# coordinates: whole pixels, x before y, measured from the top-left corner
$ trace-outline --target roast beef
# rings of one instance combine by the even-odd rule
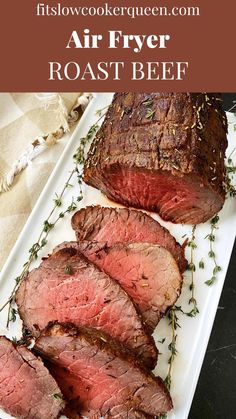
[[[225,177],[224,159],[227,142],[226,138],[227,128],[226,116],[222,108],[221,99],[218,94],[188,93],[116,93],[103,124],[91,146],[85,166],[84,173],[85,182],[99,189],[109,198],[124,205],[158,212],[163,219],[177,223],[196,224],[204,222],[216,214],[223,206],[225,195],[223,184]]]
[[[58,418],[61,411],[64,407],[64,403],[61,392],[55,380],[50,374],[40,359],[36,357],[32,352],[25,347],[16,345],[6,338],[2,336],[0,339],[0,407],[13,416],[20,419],[54,419]]]
[[[77,241],[86,240],[91,241],[106,242],[110,245],[115,243],[134,242],[143,242],[157,244],[165,248],[171,252],[178,264],[182,273],[187,268],[187,262],[184,255],[184,250],[166,228],[162,227],[159,223],[142,211],[131,210],[124,208],[117,208],[94,206],[89,206],[76,212],[72,218],[72,227],[76,232]]]
[[[36,336],[46,327],[49,321],[57,320],[61,322],[72,322],[78,326],[85,325],[104,330],[112,336],[120,340],[135,351],[137,355],[143,358],[144,362],[151,368],[155,367],[157,356],[157,351],[153,340],[145,330],[141,319],[129,297],[115,281],[86,260],[76,248],[65,248],[54,253],[42,262],[39,267],[30,272],[17,291],[16,299],[21,317],[26,328]]]
[[[143,319],[152,332],[156,326],[159,320],[169,307],[175,303],[180,293],[182,282],[182,278],[175,260],[168,250],[160,246],[146,243],[122,243],[109,246],[105,243],[79,241],[81,242],[68,242],[62,243],[61,247],[73,247],[79,250],[89,260],[118,282],[135,303],[142,315]]]
[[[78,329],[69,325],[56,324],[51,326],[37,339],[35,346],[36,351],[56,366],[51,368],[66,397],[72,402],[72,406],[78,410],[80,414],[92,418],[98,418],[102,416],[106,418],[134,418],[134,411],[155,415],[169,411],[172,407],[172,402],[170,396],[161,379],[150,373],[121,346],[106,335],[91,329]]]

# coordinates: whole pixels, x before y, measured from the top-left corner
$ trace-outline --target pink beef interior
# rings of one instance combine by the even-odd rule
[[[164,248],[159,246],[146,243],[122,243],[109,246],[105,243],[91,242],[83,241],[85,242],[73,242],[63,243],[58,247],[75,247],[89,260],[118,282],[135,303],[141,313],[144,320],[151,330],[153,331],[161,317],[166,311],[171,306],[175,303],[180,293],[182,282],[182,278],[177,265],[172,255]]]
[[[212,189],[210,185],[204,185],[199,177],[187,176],[175,176],[167,172],[161,171],[153,173],[149,171],[131,169],[124,167],[111,167],[106,170],[106,175],[100,183],[100,187],[105,194],[111,199],[122,203],[128,206],[132,206],[138,208],[145,208],[151,211],[158,212],[163,219],[169,221],[176,223],[196,224],[200,222],[206,222],[209,218],[209,211],[212,216],[220,210],[224,202],[224,197],[219,195]]]
[[[108,207],[90,206],[77,211],[72,218],[72,226],[76,233],[78,241],[84,240],[102,242],[107,242],[108,246],[116,243],[135,242],[141,242],[157,244],[167,249],[173,256],[177,262],[182,273],[187,268],[187,262],[184,255],[184,250],[167,229],[162,226],[150,216],[141,211],[131,210],[124,208],[114,208]]]
[[[81,254],[74,249],[67,248],[59,250],[42,262],[39,268],[33,270],[19,288],[16,298],[20,315],[26,327],[36,335],[48,325],[48,321],[71,322],[79,326],[85,325],[95,327],[104,331],[123,342],[130,348],[136,351],[137,355],[144,358],[142,359],[153,369],[156,363],[157,353],[153,340],[145,331],[141,320],[133,304],[127,295],[115,281],[85,260]]]
[[[171,409],[172,405],[170,397],[161,380],[149,374],[137,366],[135,362],[128,357],[126,359],[120,352],[120,357],[117,349],[114,351],[104,337],[98,338],[92,334],[89,340],[82,330],[75,336],[68,333],[63,325],[56,325],[44,335],[39,338],[36,343],[36,350],[45,355],[54,365],[52,369],[58,381],[62,386],[62,390],[69,399],[74,401],[78,409],[81,414],[90,417],[89,411],[98,412],[102,415],[111,412],[109,417],[113,417],[112,410],[120,407],[121,418],[128,417],[127,410],[133,408],[154,415],[165,412]],[[122,416],[122,408],[126,412],[126,416]]]
[[[62,395],[56,382],[52,377],[44,366],[41,360],[35,357],[29,350],[22,346],[16,347],[9,340],[4,337],[0,337],[0,405],[6,412],[15,417],[22,419],[56,419],[64,406]]]

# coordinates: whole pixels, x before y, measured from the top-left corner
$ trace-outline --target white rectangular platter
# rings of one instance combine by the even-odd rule
[[[171,419],[187,419],[212,327],[228,266],[236,233],[236,199],[228,198],[223,209],[219,214],[220,218],[214,244],[214,248],[218,264],[222,269],[217,275],[217,279],[214,285],[209,287],[204,282],[212,277],[213,262],[208,255],[210,242],[206,237],[210,232],[210,223],[205,223],[196,228],[196,241],[197,247],[194,251],[194,262],[197,268],[194,274],[195,286],[195,294],[200,314],[193,318],[179,314],[179,323],[181,327],[177,331],[177,344],[178,354],[174,362],[171,392],[174,403],[174,410],[167,417]],[[53,206],[53,201],[55,193],[59,194],[63,187],[70,172],[73,168],[73,155],[78,146],[80,138],[86,136],[88,130],[98,119],[97,110],[106,107],[111,101],[113,94],[101,93],[95,95],[85,112],[77,128],[72,136],[37,202],[2,271],[0,278],[0,306],[7,300],[14,285],[14,280],[21,272],[23,264],[27,260],[30,248],[37,240],[44,221],[48,216]],[[169,353],[168,346],[171,340],[171,329],[166,318],[162,319],[155,332],[154,336],[161,354],[155,372],[164,379],[167,374]],[[63,241],[76,239],[69,223],[72,215],[68,214],[65,218],[61,219],[50,233],[47,244],[39,254],[39,258],[32,266],[37,266],[41,258],[51,252],[54,246]],[[83,184],[84,199],[78,206],[78,208],[94,204],[98,204],[106,206],[116,206],[116,204],[108,200],[98,191]],[[157,215],[151,214],[154,218],[167,227],[180,243],[191,236],[192,226],[174,225],[170,223],[164,223]],[[21,338],[21,323],[19,319],[10,325],[9,330],[6,329],[7,308],[0,315],[0,334],[5,334],[9,337]],[[177,303],[185,310],[190,311],[191,307],[188,303],[190,296],[190,273],[188,270],[184,276],[184,283],[182,293]],[[76,176],[71,181],[72,187],[68,188],[63,198],[64,209],[70,204],[72,197],[76,198],[79,194]],[[228,114],[229,123],[229,139],[228,155],[234,147],[236,134],[233,128],[236,119],[232,114]],[[199,269],[198,264],[201,259],[205,260],[205,269]],[[11,417],[0,410],[0,419],[5,419]],[[187,247],[186,251],[187,259],[191,248]],[[157,342],[166,337],[164,344]],[[59,208],[59,212],[63,209]]]

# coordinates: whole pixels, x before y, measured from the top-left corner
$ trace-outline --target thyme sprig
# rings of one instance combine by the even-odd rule
[[[236,173],[236,167],[233,162],[232,157],[236,150],[236,147],[235,147],[230,154],[226,161],[226,166],[225,164],[226,170],[226,174],[224,182],[224,187],[226,192],[228,196],[233,197],[235,197],[236,195],[236,185],[232,182],[234,182],[234,176]]]
[[[169,325],[171,325],[172,335],[172,339],[169,345],[168,344],[168,348],[170,352],[170,356],[168,362],[169,366],[168,371],[168,373],[165,380],[165,384],[169,390],[171,386],[172,372],[173,364],[174,360],[178,353],[177,346],[176,347],[177,337],[177,329],[180,328],[179,321],[178,317],[176,313],[179,311],[181,311],[181,307],[177,306],[173,306],[169,311],[167,315],[169,320],[170,320]]]
[[[24,263],[22,272],[19,276],[15,278],[15,283],[11,294],[9,298],[3,305],[0,309],[0,313],[8,305],[7,328],[8,328],[10,322],[15,322],[17,317],[18,311],[14,308],[15,298],[15,294],[20,284],[24,280],[28,273],[32,262],[38,258],[39,251],[43,249],[43,247],[47,244],[47,240],[49,233],[56,225],[60,219],[64,217],[68,213],[73,212],[77,207],[74,201],[73,197],[70,205],[63,211],[59,213],[59,214],[53,223],[48,222],[50,220],[55,211],[51,211],[50,216],[43,222],[43,226],[37,241],[32,246],[29,250],[29,256],[28,260]],[[52,209],[56,209],[56,204]]]
[[[193,306],[192,310],[190,312],[186,313],[189,317],[195,317],[199,312],[197,305],[197,302],[195,296],[195,287],[194,276],[196,269],[196,267],[194,261],[194,251],[197,247],[197,245],[195,241],[196,237],[195,238],[196,226],[195,224],[192,228],[192,232],[191,239],[188,243],[188,247],[190,248],[190,262],[188,266],[189,271],[190,269],[191,278],[191,282],[189,288],[191,293],[191,297],[189,300],[189,304],[192,304]]]
[[[164,381],[167,388],[170,390],[172,379],[172,373],[174,361],[178,354],[177,345],[177,329],[181,327],[179,323],[179,318],[177,313],[180,313],[189,317],[195,317],[199,312],[195,295],[195,287],[194,276],[196,269],[194,258],[194,252],[197,247],[195,234],[196,232],[196,224],[192,228],[191,238],[188,243],[188,247],[190,248],[190,261],[188,267],[191,273],[191,282],[189,286],[191,293],[191,297],[189,300],[189,304],[193,304],[193,308],[187,312],[183,310],[181,306],[174,305],[168,312],[167,315],[168,319],[170,320],[169,325],[171,325],[172,335],[171,341],[168,346],[168,350],[170,351],[170,356],[168,362],[169,366],[167,375]],[[159,419],[166,419],[168,415],[164,414],[165,415],[161,415]]]
[[[36,242],[31,247],[29,250],[29,256],[26,262],[24,263],[23,268],[19,276],[15,278],[15,283],[9,298],[0,308],[1,313],[8,305],[7,324],[7,328],[9,327],[9,323],[16,320],[18,312],[14,306],[15,302],[15,295],[18,288],[21,283],[25,278],[28,275],[29,269],[33,261],[37,259],[39,253],[47,243],[48,236],[51,231],[61,219],[65,217],[65,215],[74,211],[77,207],[77,203],[83,199],[82,180],[82,167],[85,160],[85,148],[88,142],[92,139],[98,128],[98,121],[105,115],[101,115],[95,124],[91,126],[86,136],[80,140],[80,143],[73,157],[74,163],[74,168],[70,173],[60,193],[55,195],[53,199],[53,207],[46,220],[44,220],[40,233]],[[76,174],[79,185],[79,194],[76,199],[72,198],[71,202],[67,208],[59,213],[53,221],[52,219],[56,212],[62,205],[63,198],[66,190],[72,186],[71,181]]]
[[[85,160],[85,148],[87,144],[92,138],[97,131],[99,127],[99,126],[97,122],[105,115],[101,115],[96,123],[91,126],[86,136],[80,139],[80,144],[75,153],[73,156],[74,162],[75,160],[76,165],[83,165]]]
[[[209,280],[205,281],[205,284],[209,286],[213,285],[216,282],[217,278],[217,273],[221,271],[222,267],[218,265],[214,248],[214,243],[216,238],[215,233],[218,228],[219,216],[217,215],[210,221],[211,228],[210,235],[209,233],[206,237],[209,241],[210,245],[210,249],[209,250],[208,255],[213,261],[213,265],[214,265],[211,278]]]
[[[169,320],[169,325],[171,326],[172,336],[171,341],[168,346],[168,350],[170,351],[170,356],[168,360],[169,368],[168,366],[168,371],[165,379],[163,380],[166,386],[170,391],[172,380],[172,374],[173,364],[176,357],[178,353],[177,346],[177,329],[180,328],[179,321],[177,314],[177,312],[182,312],[182,310],[180,306],[173,306],[167,313],[167,317]],[[167,418],[167,414],[163,414],[159,416],[159,419],[165,419]]]

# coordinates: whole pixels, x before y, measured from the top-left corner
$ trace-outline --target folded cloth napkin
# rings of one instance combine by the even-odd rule
[[[29,215],[37,199],[56,163],[64,147],[70,138],[72,132],[84,109],[88,103],[91,95],[78,93],[0,93],[0,238],[0,270]]]

